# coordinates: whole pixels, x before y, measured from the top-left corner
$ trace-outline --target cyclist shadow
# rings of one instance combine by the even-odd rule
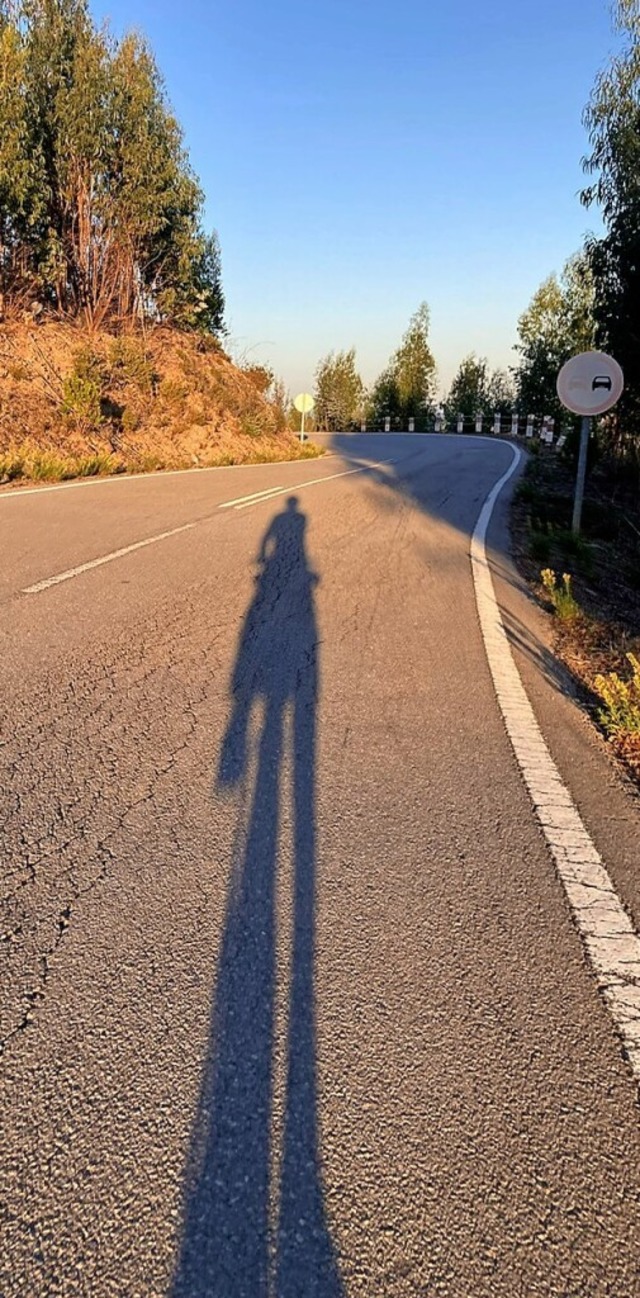
[[[340,1298],[343,1290],[325,1213],[318,1145],[314,982],[315,930],[315,738],[318,685],[318,648],[313,592],[317,579],[307,564],[304,540],[306,520],[293,497],[269,525],[261,545],[255,596],[245,618],[232,679],[233,707],[222,748],[217,781],[219,790],[248,782],[249,726],[255,703],[262,702],[263,715],[250,809],[233,864],[226,909],[212,1019],[211,1039],[189,1157],[181,1249],[172,1291],[173,1298],[313,1298]],[[282,1142],[273,1148],[276,967],[276,892],[282,773],[288,750],[291,754],[293,809],[293,930],[286,1030],[286,1069]]]

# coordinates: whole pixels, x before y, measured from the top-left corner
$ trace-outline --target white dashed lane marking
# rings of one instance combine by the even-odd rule
[[[360,467],[306,481],[301,483],[296,483],[285,487],[275,488],[249,496],[226,502],[218,507],[224,509],[233,507],[237,510],[242,510],[280,495],[291,495],[305,488],[348,476],[368,472],[378,466],[373,464],[365,467]],[[378,463],[389,463],[392,461],[382,461]]]
[[[197,523],[189,523],[121,548],[72,568],[46,578],[22,589],[22,594],[35,594],[40,593],[54,586],[163,540],[195,528]],[[390,459],[370,465],[352,469],[283,487],[268,488],[256,493],[225,502],[218,507],[222,509],[232,508],[241,509],[268,501],[279,495],[290,495],[304,488],[352,475],[369,472],[384,464],[396,462]]]
[[[635,1077],[640,1083],[640,939],[616,892],[611,879],[550,754],[517,670],[498,605],[486,553],[486,534],[498,496],[520,462],[521,452],[513,447],[513,463],[487,496],[472,538],[471,555],[474,586],[481,629],[496,694],[517,761],[548,844],[596,979],[620,1034]]]
[[[196,523],[190,523],[185,525],[132,544],[68,570],[42,580],[22,590],[22,594],[35,594],[96,568],[120,558],[140,549],[196,527]]]
[[[244,503],[257,503],[260,499],[265,498],[284,490],[280,485],[269,488],[222,503],[219,507],[221,509],[228,509]]]

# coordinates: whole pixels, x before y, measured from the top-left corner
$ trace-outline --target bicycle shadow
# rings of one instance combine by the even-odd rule
[[[270,524],[260,546],[256,591],[243,625],[232,680],[233,706],[221,753],[217,781],[218,791],[239,785],[248,778],[250,721],[257,702],[263,709],[256,770],[246,828],[240,836],[230,878],[212,1018],[211,1037],[187,1170],[182,1240],[172,1290],[172,1298],[303,1298],[342,1298],[343,1288],[326,1219],[318,1144],[314,970],[315,956],[315,767],[318,649],[313,590],[318,580],[308,565],[305,548],[306,519],[294,496]],[[277,917],[275,901],[278,870],[278,836],[287,744],[292,761],[293,829],[293,928],[287,1022],[285,1091],[282,1144],[274,1150],[273,1132]]]

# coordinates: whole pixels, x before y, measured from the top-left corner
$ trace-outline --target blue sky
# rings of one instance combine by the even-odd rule
[[[311,387],[317,360],[331,349],[355,345],[364,379],[372,381],[395,348],[413,311],[425,297],[432,309],[432,346],[445,389],[463,356],[473,349],[498,366],[511,363],[516,321],[540,281],[573,253],[596,220],[577,200],[586,141],[580,118],[596,73],[614,46],[606,0],[385,0],[145,0],[93,0],[94,15],[109,18],[116,33],[136,26],[149,37],[207,197],[207,221],[220,232],[231,351],[274,366],[293,391]]]

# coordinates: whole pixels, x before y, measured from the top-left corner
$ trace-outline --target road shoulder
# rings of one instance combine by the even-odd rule
[[[580,705],[570,674],[553,652],[552,619],[539,608],[510,556],[509,518],[510,500],[518,478],[513,478],[497,502],[488,535],[488,548],[496,594],[515,661],[549,750],[604,861],[622,901],[637,930],[640,924],[640,872],[638,868],[638,844],[640,840],[640,795],[613,757],[601,735]]]

